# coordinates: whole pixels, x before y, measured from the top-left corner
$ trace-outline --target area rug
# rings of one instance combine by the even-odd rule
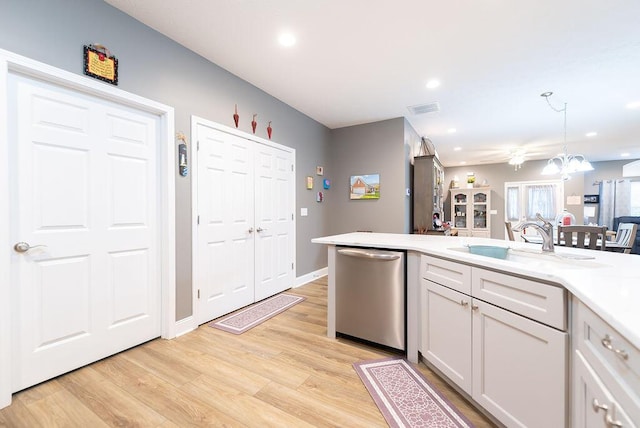
[[[357,362],[353,364],[354,368],[386,420],[390,427],[473,427],[472,423],[466,418],[424,378],[422,374],[416,370],[403,358],[386,358],[382,359]]]
[[[209,324],[209,326],[235,334],[241,334],[297,304],[305,300],[305,297],[283,293],[254,304],[242,310],[214,321]]]

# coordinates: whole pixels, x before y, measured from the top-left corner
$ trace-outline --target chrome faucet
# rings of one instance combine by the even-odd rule
[[[521,231],[527,227],[534,227],[540,234],[543,240],[542,247],[542,252],[549,252],[553,253],[554,251],[553,225],[542,217],[540,213],[536,213],[536,218],[542,222],[542,225],[537,222],[530,221],[526,222],[522,222],[517,225],[513,230],[517,231]]]

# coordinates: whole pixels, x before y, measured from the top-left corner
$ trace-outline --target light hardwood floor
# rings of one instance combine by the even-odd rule
[[[290,291],[306,297],[305,301],[245,333],[238,336],[203,325],[195,331],[173,340],[157,339],[15,394],[12,405],[0,411],[0,427],[98,427],[113,426],[186,427],[190,426],[251,427],[386,427],[385,421],[351,365],[356,361],[391,356],[388,352],[342,339],[332,340],[326,338],[326,278],[321,279]],[[419,370],[478,427],[494,426],[422,363]]]

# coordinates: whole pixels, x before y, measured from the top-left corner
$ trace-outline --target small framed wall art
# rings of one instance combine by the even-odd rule
[[[380,178],[379,174],[368,174],[366,175],[355,175],[350,177],[350,200],[376,199],[380,199]]]
[[[321,166],[317,166],[316,169],[316,173],[318,176],[322,176],[324,173],[324,168]]]
[[[313,189],[313,177],[311,176],[307,176],[306,179],[306,188],[310,190]]]

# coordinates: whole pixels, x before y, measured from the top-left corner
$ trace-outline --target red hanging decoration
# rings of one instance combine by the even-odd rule
[[[255,119],[257,116],[257,114],[254,114],[253,117],[253,119],[251,123],[252,128],[253,132],[254,135],[256,130],[257,124],[257,123]]]
[[[237,103],[235,106],[235,113],[233,115],[233,119],[235,123],[236,128],[238,128],[239,120],[239,116],[237,110]]]
[[[270,139],[271,139],[272,133],[271,121],[269,121],[267,129],[268,137]]]

